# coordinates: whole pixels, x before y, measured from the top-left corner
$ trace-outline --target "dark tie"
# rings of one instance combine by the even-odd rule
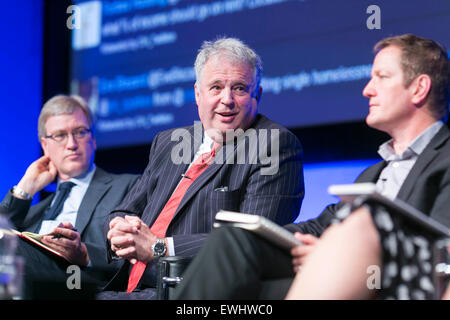
[[[209,166],[215,156],[220,144],[214,142],[211,152],[209,152],[202,154],[196,159],[188,170],[157,218],[149,230],[159,238],[163,238],[170,223],[181,201],[189,187],[194,181]],[[132,292],[138,284],[146,268],[147,264],[148,263],[139,261],[135,264],[134,264],[130,273],[127,290],[128,293]]]
[[[54,220],[60,213],[63,207],[64,203],[68,196],[72,188],[75,184],[74,183],[69,181],[70,182],[64,182],[59,185],[57,195],[55,200],[53,204],[45,215],[44,221],[45,220]]]

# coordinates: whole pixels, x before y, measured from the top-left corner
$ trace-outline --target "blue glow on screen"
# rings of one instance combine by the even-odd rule
[[[308,164],[304,165],[305,195],[300,213],[296,221],[297,222],[305,221],[317,217],[328,204],[340,202],[338,198],[327,193],[328,186],[332,184],[348,184],[353,182],[364,169],[380,161],[380,159],[370,159],[368,160],[362,160]]]

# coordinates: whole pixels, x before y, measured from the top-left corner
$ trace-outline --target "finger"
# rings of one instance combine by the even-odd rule
[[[134,246],[135,243],[133,238],[128,236],[114,236],[116,237],[112,237],[110,241],[112,245],[119,249],[128,248],[126,247]]]
[[[127,247],[129,248],[120,249],[115,252],[117,256],[118,256],[125,259],[136,259],[136,248],[134,247]]]
[[[316,244],[316,243],[318,240],[318,238],[310,234],[303,234],[298,232],[294,234],[294,236],[305,244],[310,245]]]
[[[302,267],[303,266],[298,265],[296,266],[294,266],[293,269],[294,273],[300,272]]]
[[[118,222],[125,220],[121,217],[116,217],[112,219],[109,224],[110,229],[113,229],[117,223],[120,223]]]
[[[139,229],[142,225],[145,225],[139,217],[135,216],[126,215],[124,219],[132,225]]]
[[[64,255],[66,255],[67,251],[67,245],[63,245],[62,238],[60,239],[54,239],[50,236],[45,236],[42,238],[42,242],[51,248],[55,250]]]
[[[311,249],[313,249],[309,246],[296,246],[291,249],[291,255],[295,257],[306,255],[311,252]]]
[[[112,229],[120,232],[129,233],[136,233],[138,232],[138,228],[134,225],[125,220],[121,220],[114,224],[114,225]]]
[[[49,166],[50,160],[51,159],[47,156],[45,155],[41,157],[34,162],[39,166],[43,166],[45,167]]]
[[[107,238],[110,242],[112,238],[116,237],[120,237],[129,236],[134,233],[127,232],[123,232],[116,229],[112,229],[108,231],[107,236]]]
[[[116,247],[115,245],[111,244],[111,249],[114,253],[115,252],[121,248]]]
[[[75,239],[79,238],[79,234],[75,231],[74,230],[65,228],[58,227],[54,229],[52,234],[55,235],[60,235],[64,238],[71,240],[77,240]]]
[[[65,228],[73,230],[75,229],[71,223],[69,222],[63,222],[57,227],[64,228]]]
[[[107,238],[110,242],[115,233],[115,230],[109,230],[107,233]]]

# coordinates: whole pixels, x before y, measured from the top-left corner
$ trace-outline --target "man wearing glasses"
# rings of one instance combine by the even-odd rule
[[[128,174],[110,174],[95,166],[94,161],[96,142],[92,132],[93,122],[91,112],[81,97],[60,95],[52,98],[44,105],[39,116],[38,133],[44,155],[29,166],[19,183],[11,189],[0,205],[0,211],[5,212],[18,230],[43,234],[42,242],[62,254],[65,259],[45,252],[25,241],[20,241],[18,251],[25,259],[25,274],[26,290],[31,283],[48,279],[63,281],[64,287],[67,279],[66,268],[73,263],[82,267],[86,274],[95,274],[97,280],[106,280],[115,269],[114,265],[108,265],[106,258],[105,239],[103,229],[105,218],[109,212],[121,202],[138,177]],[[58,183],[57,192],[31,207],[31,201],[34,195],[56,179]]]

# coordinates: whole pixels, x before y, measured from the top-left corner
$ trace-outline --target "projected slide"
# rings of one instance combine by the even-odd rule
[[[450,47],[450,0],[434,0],[431,6],[421,0],[404,1],[326,0],[222,0],[210,1],[174,0],[111,0],[107,1],[73,1],[79,10],[73,21],[80,25],[72,31],[71,90],[87,99],[98,120],[96,130],[97,142],[100,148],[148,144],[159,131],[178,126],[192,125],[198,118],[193,89],[195,78],[193,66],[197,51],[204,40],[212,40],[220,36],[230,36],[239,38],[254,48],[263,59],[264,69],[262,82],[263,94],[260,105],[260,112],[288,127],[301,127],[363,120],[368,111],[367,101],[361,93],[370,76],[373,45],[383,37],[404,33],[413,33],[434,39]],[[373,3],[377,5],[378,12],[367,10]]]

